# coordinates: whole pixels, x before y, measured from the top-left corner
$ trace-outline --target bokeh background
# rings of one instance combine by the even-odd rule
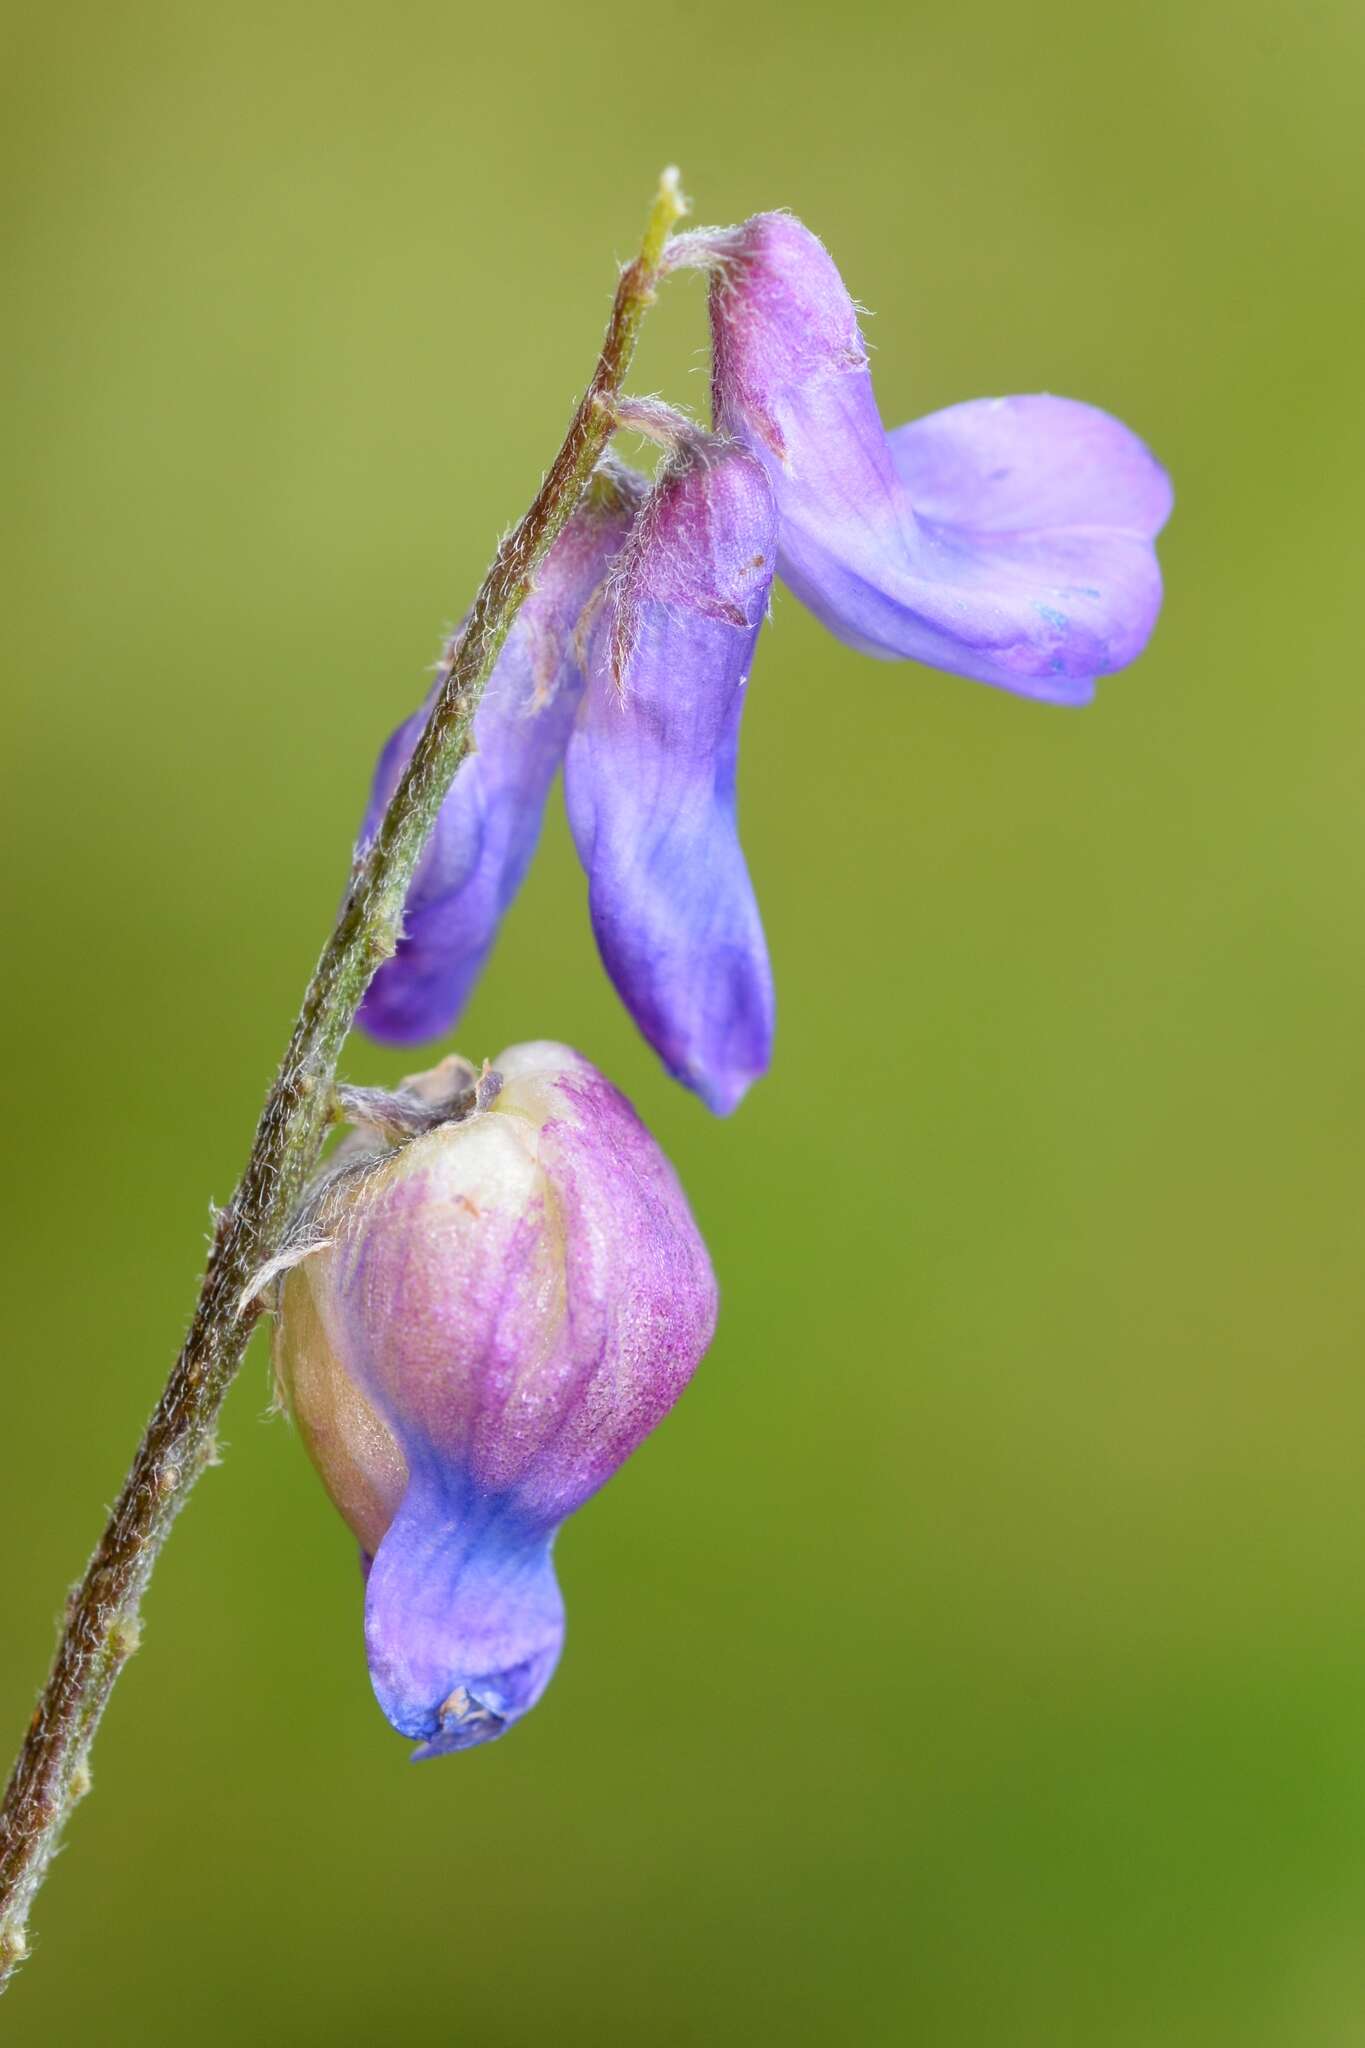
[[[1327,2048],[1365,2038],[1365,1377],[1360,1373],[1365,895],[1360,631],[1363,14],[1347,0],[1159,0],[1149,7],[661,2],[656,6],[10,4],[3,23],[4,431],[4,1347],[0,1426],[0,1730],[16,1743],[75,1577],[180,1337],[213,1198],[228,1194],[304,977],[333,911],[377,742],[418,698],[438,642],[553,451],[662,162],[677,159],[703,221],[786,203],[822,232],[866,306],[888,422],[977,394],[1048,388],[1111,407],[1153,443],[1177,478],[1165,617],[1149,654],[1079,715],[853,656],[783,597],[756,672],[743,758],[743,820],[780,980],[777,1065],[731,1123],[717,1124],[657,1070],[600,976],[559,811],[458,1042],[473,1056],[539,1034],[576,1042],[625,1086],[680,1167],[725,1292],[721,1335],[683,1407],[561,1540],[570,1646],[544,1705],[501,1746],[415,1770],[369,1698],[353,1549],[268,1395],[259,1341],[227,1408],[224,1455],[176,1531],[97,1751],[96,1784],[37,1908],[35,1958],[4,2006],[9,2037],[28,2044],[191,2042],[807,2043]],[[702,290],[679,279],[649,326],[635,387],[704,403]],[[382,1081],[409,1064],[354,1040],[346,1072]]]

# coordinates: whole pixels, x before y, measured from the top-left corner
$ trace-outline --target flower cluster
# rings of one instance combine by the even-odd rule
[[[474,718],[475,751],[458,771],[408,895],[402,943],[371,983],[360,1018],[374,1036],[404,1045],[444,1033],[458,1018],[532,856],[548,791],[560,767],[601,959],[629,1011],[670,1072],[724,1115],[770,1063],[775,1005],[765,940],[736,825],[739,722],[775,575],[840,639],[867,654],[920,661],[1051,703],[1080,703],[1146,644],[1162,595],[1153,542],[1171,507],[1167,477],[1128,429],[1094,408],[1047,395],[962,404],[889,433],[882,427],[854,305],[822,244],[794,217],[768,214],[669,243],[664,267],[707,270],[713,353],[712,432],[652,400],[616,400],[614,419],[664,442],[653,482],[608,455],[556,539],[505,640]],[[366,1570],[366,1641],[374,1689],[391,1722],[431,1756],[494,1738],[536,1703],[558,1661],[565,1619],[550,1554],[557,1527],[615,1470],[677,1399],[711,1338],[716,1292],[706,1252],[673,1172],[627,1103],[578,1053],[541,1043],[513,1048],[482,1074],[453,1058],[390,1095],[352,1090],[344,1107],[356,1129],[323,1171],[298,1219],[276,1305],[276,1376],[329,1492],[359,1541]],[[377,770],[363,836],[375,831],[428,716],[425,705],[390,738]]]
[[[1054,704],[1086,702],[1097,679],[1133,661],[1152,633],[1162,593],[1153,544],[1172,503],[1167,475],[1128,428],[1093,406],[1044,395],[972,401],[887,432],[880,418],[854,304],[822,243],[792,215],[768,212],[729,230],[697,230],[670,243],[665,267],[700,266],[710,272],[714,434],[678,429],[653,486],[615,461],[604,466],[550,553],[492,674],[475,722],[476,754],[459,771],[408,899],[404,940],[374,979],[360,1017],[375,1037],[402,1044],[434,1037],[453,1026],[531,856],[547,791],[562,759],[569,821],[588,879],[592,925],[606,969],[639,1028],[671,1072],[720,1114],[730,1111],[771,1060],[774,997],[764,938],[735,823],[736,754],[745,690],[774,572],[841,641],[882,658],[909,658]],[[379,764],[364,832],[372,830],[418,736],[424,711],[394,733]]]

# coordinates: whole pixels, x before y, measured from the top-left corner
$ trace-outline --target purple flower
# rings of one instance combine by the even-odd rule
[[[276,1372],[310,1454],[368,1561],[365,1630],[372,1685],[389,1721],[430,1756],[493,1739],[537,1702],[559,1658],[565,1619],[550,1552],[558,1525],[600,1487],[677,1400],[712,1337],[717,1297],[707,1254],[673,1171],[624,1098],[579,1055],[557,1044],[512,1047],[480,1085],[474,1112],[452,1122],[435,1115],[393,1150],[375,1135],[351,1139],[319,1183],[306,1227],[315,1244],[282,1281],[275,1339]],[[405,1087],[405,1101],[466,1108],[468,1068],[454,1060]]]
[[[535,848],[548,791],[560,762],[582,685],[574,644],[574,628],[626,536],[644,481],[614,463],[600,472],[554,546],[510,631],[475,717],[475,751],[459,769],[406,899],[404,933],[395,956],[378,970],[363,1001],[359,1021],[377,1040],[402,1045],[428,1040],[451,1028],[467,1000]],[[425,723],[431,698],[392,735],[380,758],[361,835],[362,844],[374,832]],[[459,636],[446,652],[447,666]]]
[[[400,951],[374,978],[360,1015],[374,1035],[399,1043],[432,1037],[455,1022],[528,864],[547,791],[563,755],[570,826],[589,881],[589,908],[600,954],[626,1006],[667,1067],[720,1115],[731,1111],[771,1058],[774,1001],[766,947],[735,824],[736,754],[745,691],[775,569],[837,635],[866,653],[913,658],[1040,699],[1077,704],[1143,650],[1161,603],[1154,539],[1171,508],[1169,481],[1144,446],[1111,416],[1073,401],[1037,396],[963,403],[886,434],[879,415],[855,308],[828,254],[799,220],[776,213],[674,239],[665,264],[710,267],[715,435],[705,436],[655,401],[619,401],[616,420],[663,438],[671,450],[654,487],[608,463],[557,543],[512,630],[475,719],[476,754],[458,774],[410,893]],[[364,831],[372,833],[416,740],[425,709],[394,735],[380,763]]]
[[[766,613],[778,545],[772,493],[762,464],[740,444],[694,435],[683,439],[666,465],[613,570],[589,643],[588,683],[569,742],[564,782],[570,825],[589,880],[590,915],[603,961],[624,1003],[671,1073],[721,1115],[730,1112],[771,1059],[774,994],[764,936],[737,832],[735,779],[739,727],[756,639]]]
[[[1074,704],[1089,699],[1095,679],[1132,661],[1146,644],[1159,610],[1162,588],[1152,543],[1171,509],[1169,480],[1142,443],[1118,421],[1088,405],[1043,395],[968,402],[886,434],[882,426],[854,305],[821,242],[790,215],[770,212],[729,231],[706,230],[673,243],[670,260],[710,265],[716,422],[760,454],[772,479],[781,521],[779,575],[837,636],[868,654],[914,659],[1037,698]]]

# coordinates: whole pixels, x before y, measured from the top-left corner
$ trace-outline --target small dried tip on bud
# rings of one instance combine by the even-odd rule
[[[367,1559],[366,1642],[374,1690],[389,1720],[428,1757],[492,1740],[535,1704],[557,1664],[564,1609],[550,1558],[557,1526],[607,1479],[677,1399],[710,1339],[716,1302],[709,1260],[672,1170],[625,1100],[584,1058],[558,1045],[515,1046],[480,1074],[469,1113],[356,1155],[351,1170],[322,1179],[313,1210],[325,1213],[331,1242],[284,1277],[276,1328],[275,1367],[307,1450]],[[439,1071],[404,1084],[413,1094],[440,1099],[450,1080]]]
[[[435,1756],[495,1739],[503,1733],[507,1724],[503,1716],[493,1711],[463,1685],[458,1685],[436,1711],[439,1727],[436,1737],[413,1752],[412,1761],[425,1761]]]

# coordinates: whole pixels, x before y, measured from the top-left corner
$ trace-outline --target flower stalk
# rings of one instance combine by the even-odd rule
[[[406,895],[421,853],[454,776],[471,750],[471,730],[482,692],[537,569],[577,504],[616,427],[615,405],[658,279],[666,241],[686,209],[675,170],[662,177],[637,257],[623,270],[595,371],[529,511],[502,543],[440,673],[431,713],[377,829],[354,858],[347,894],[303,1000],[237,1190],[217,1217],[198,1303],[185,1341],[84,1577],[71,1596],[51,1672],[29,1725],[0,1810],[0,1992],[26,1954],[28,1913],[71,1807],[89,1786],[89,1748],[118,1673],[137,1644],[141,1600],[161,1545],[197,1477],[214,1458],[216,1418],[261,1311],[252,1283],[277,1255],[334,1113],[333,1083],[342,1047],[371,976],[396,949]]]

